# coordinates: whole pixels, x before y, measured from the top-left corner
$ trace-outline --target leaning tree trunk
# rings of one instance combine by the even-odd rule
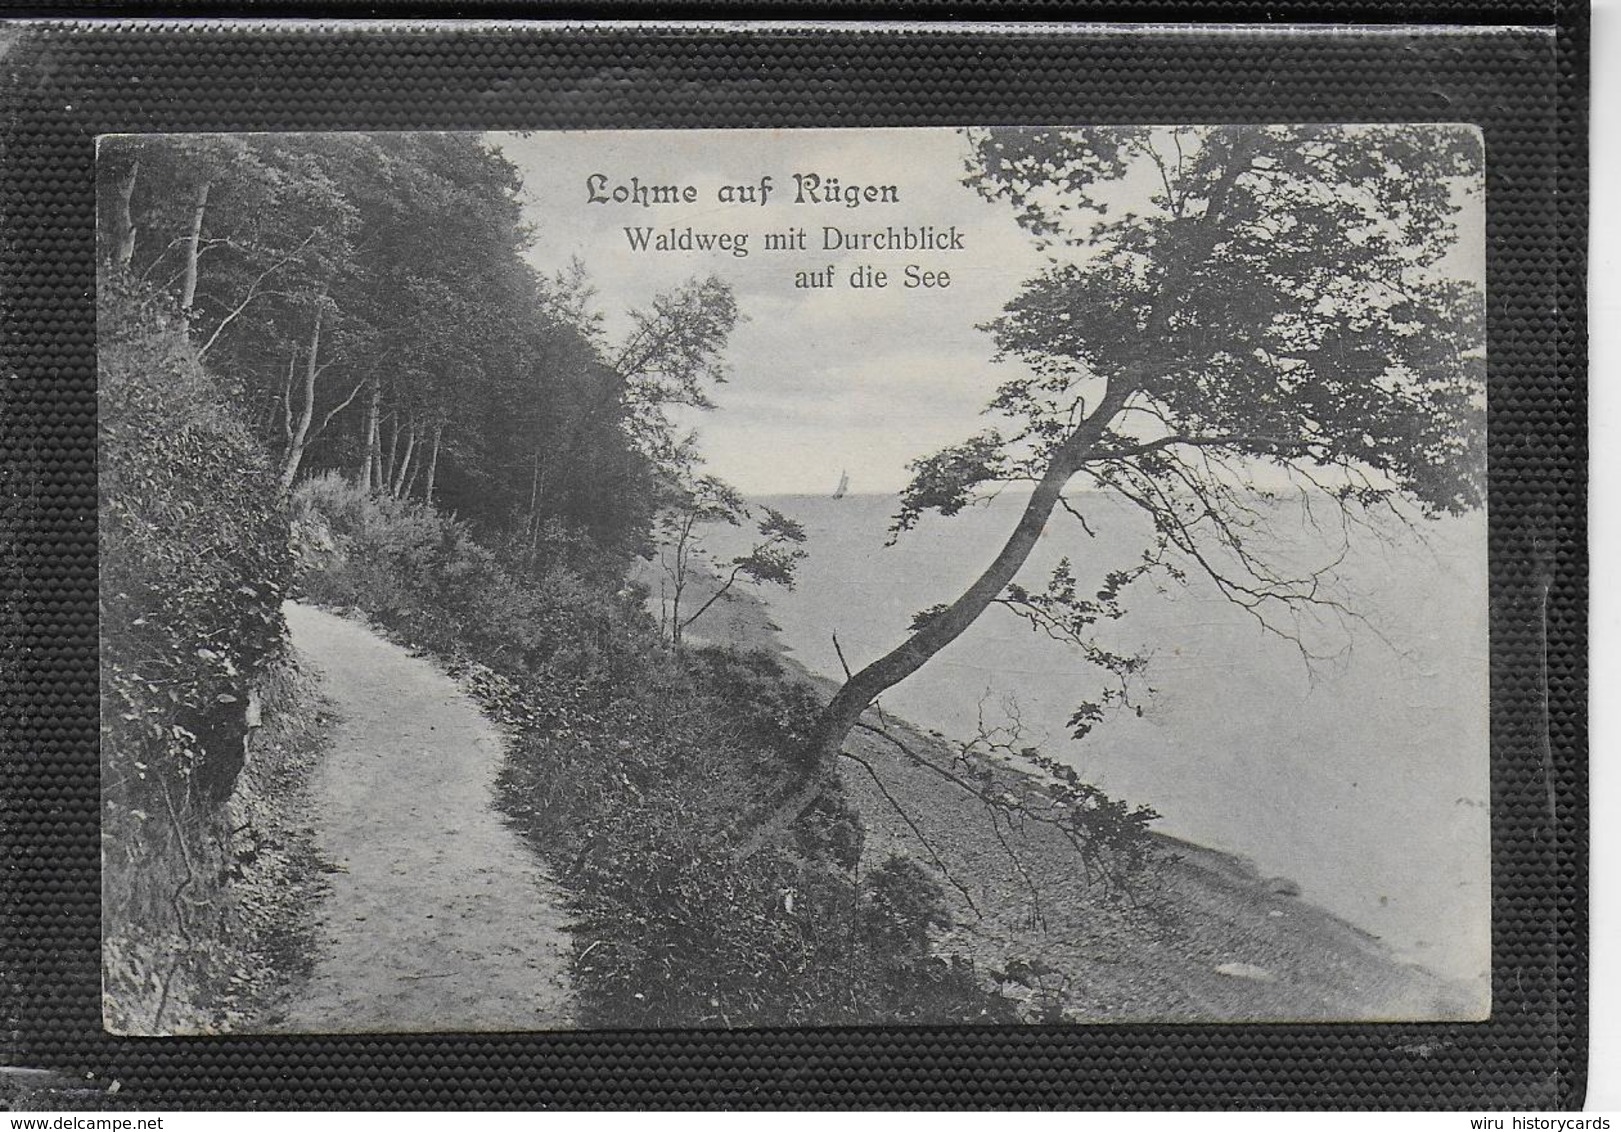
[[[989,567],[956,601],[917,630],[902,644],[850,677],[817,719],[810,747],[820,762],[829,766],[864,711],[880,694],[907,677],[962,634],[1006,588],[1026,562],[1059,501],[1065,486],[1079,469],[1129,395],[1123,382],[1117,382],[1104,396],[1096,411],[1084,420],[1057,451],[1030,498],[1017,526]]]
[[[910,675],[957,638],[997,599],[1028,559],[1070,479],[1082,467],[1135,391],[1158,368],[1150,363],[1142,363],[1110,379],[1097,408],[1079,424],[1056,451],[1013,533],[985,572],[950,606],[928,621],[899,646],[850,677],[817,718],[808,747],[811,766],[800,785],[776,805],[739,850],[739,855],[750,854],[783,833],[822,793],[836,776],[836,761],[846,739],[876,697]],[[1203,216],[1198,221],[1200,250],[1170,267],[1146,319],[1142,341],[1160,342],[1174,305],[1193,269],[1212,249],[1233,183],[1248,169],[1247,142],[1241,137],[1235,141],[1226,167],[1212,191]]]
[[[410,425],[407,443],[391,484],[391,494],[397,498],[403,497],[417,444],[418,435],[414,420]]]
[[[835,774],[835,765],[843,743],[875,698],[914,672],[963,633],[1002,592],[1024,565],[1061,497],[1065,485],[1089,458],[1111,423],[1155,367],[1142,362],[1126,374],[1110,379],[1096,410],[1076,427],[1054,454],[1012,535],[986,571],[952,604],[912,634],[904,643],[850,677],[816,720],[808,748],[813,767],[802,784],[778,805],[743,846],[742,853],[750,853],[785,830],[820,795]],[[1203,216],[1196,222],[1200,231],[1197,253],[1170,267],[1146,319],[1143,342],[1160,342],[1174,305],[1193,269],[1212,250],[1233,184],[1248,168],[1248,140],[1236,138],[1225,169],[1212,191]]]
[[[1153,368],[1145,363],[1110,380],[1096,409],[1077,426],[1055,453],[1013,533],[989,568],[953,604],[914,633],[906,642],[849,678],[818,718],[810,747],[821,767],[830,768],[847,736],[876,697],[915,671],[967,629],[1012,580],[1027,559],[1071,477],[1080,469],[1117,415]],[[1240,138],[1198,224],[1203,231],[1200,253],[1171,267],[1145,322],[1144,341],[1160,340],[1176,299],[1195,264],[1208,255],[1232,185],[1247,167],[1246,145]]]
[[[309,355],[305,369],[303,385],[303,398],[298,421],[290,440],[280,480],[283,491],[290,490],[296,479],[303,457],[315,408],[315,392],[318,373],[317,358],[319,348],[324,310],[324,304],[318,304],[309,347]]]
[[[201,233],[211,186],[211,182],[205,181],[199,185],[194,203],[191,225],[186,244],[186,257],[180,304],[182,311],[189,312],[194,304],[198,278],[198,263]]]
[[[1076,469],[1067,462],[1052,464],[1032,494],[1016,528],[989,567],[947,609],[932,618],[899,646],[850,677],[818,718],[812,734],[812,749],[823,762],[836,756],[844,740],[869,705],[882,693],[907,677],[962,634],[1003,591],[1023,566],[1057,505],[1062,490]]]
[[[807,748],[813,764],[805,780],[781,802],[747,840],[740,852],[747,855],[778,836],[821,795],[835,775],[835,763],[846,739],[875,698],[907,677],[963,634],[1010,583],[1029,558],[1066,487],[1130,395],[1123,382],[1112,383],[1095,412],[1084,420],[1059,449],[1031,496],[1018,523],[996,558],[954,603],[928,621],[898,647],[851,675],[818,717]]]
[[[407,500],[411,498],[422,470],[423,461],[419,458],[412,466],[410,472],[399,497]]]

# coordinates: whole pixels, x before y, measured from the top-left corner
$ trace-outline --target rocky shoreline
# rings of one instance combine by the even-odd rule
[[[867,859],[901,851],[933,867],[952,905],[954,924],[937,938],[939,953],[964,956],[1005,993],[1024,1002],[1027,1019],[1040,1022],[1055,1007],[1067,1018],[1090,1022],[1480,1020],[1472,989],[1400,959],[1377,937],[1300,898],[1298,886],[1286,877],[1268,877],[1240,856],[1154,833],[1160,863],[1146,891],[1126,896],[1089,877],[1084,862],[1057,828],[1035,821],[1011,822],[928,767],[961,765],[991,771],[996,790],[1028,795],[1034,809],[1047,787],[1025,768],[964,752],[948,739],[888,716],[883,723],[889,737],[857,731],[849,748],[874,774],[848,762],[843,783],[867,825]],[[716,607],[693,636],[734,647],[766,649],[778,656],[791,672],[831,692],[832,684],[798,664],[775,633],[767,602],[745,593]]]

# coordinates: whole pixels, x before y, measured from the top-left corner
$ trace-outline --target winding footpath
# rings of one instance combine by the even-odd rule
[[[277,1030],[306,1033],[535,1030],[571,1026],[570,951],[562,894],[518,835],[505,826],[493,807],[494,782],[503,753],[502,735],[439,668],[356,623],[294,602],[284,607],[293,643],[307,666],[316,668],[337,719],[328,752],[311,785],[316,846],[333,871],[330,892],[315,912],[317,949],[312,977],[296,991]]]

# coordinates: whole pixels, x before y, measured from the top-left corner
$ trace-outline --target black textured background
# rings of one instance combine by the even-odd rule
[[[205,24],[99,22],[11,25],[23,38],[0,62],[0,560],[0,756],[0,1060],[122,1083],[105,1105],[183,1108],[570,1106],[941,1106],[1555,1108],[1581,1104],[1586,1043],[1585,288],[1586,10],[1540,3],[1317,5],[1313,17],[1520,23],[1520,28],[1223,31],[1197,26],[1146,33],[1095,28],[771,28]],[[1316,120],[1474,122],[1486,131],[1488,162],[1495,1016],[1488,1024],[1118,1027],[972,1031],[917,1030],[322,1038],[117,1039],[102,1033],[99,1019],[93,204],[93,136],[115,131],[680,127]],[[1277,19],[1303,14],[1299,3],[1196,3],[1080,8],[1088,15]],[[139,9],[86,3],[56,9],[88,15]],[[949,15],[948,5],[917,4],[907,13]],[[1060,11],[1030,2],[990,13]]]

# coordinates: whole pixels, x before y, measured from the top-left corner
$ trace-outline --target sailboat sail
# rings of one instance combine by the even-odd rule
[[[849,479],[847,474],[842,469],[838,484],[832,497],[834,499],[841,499],[846,495],[849,485]]]

